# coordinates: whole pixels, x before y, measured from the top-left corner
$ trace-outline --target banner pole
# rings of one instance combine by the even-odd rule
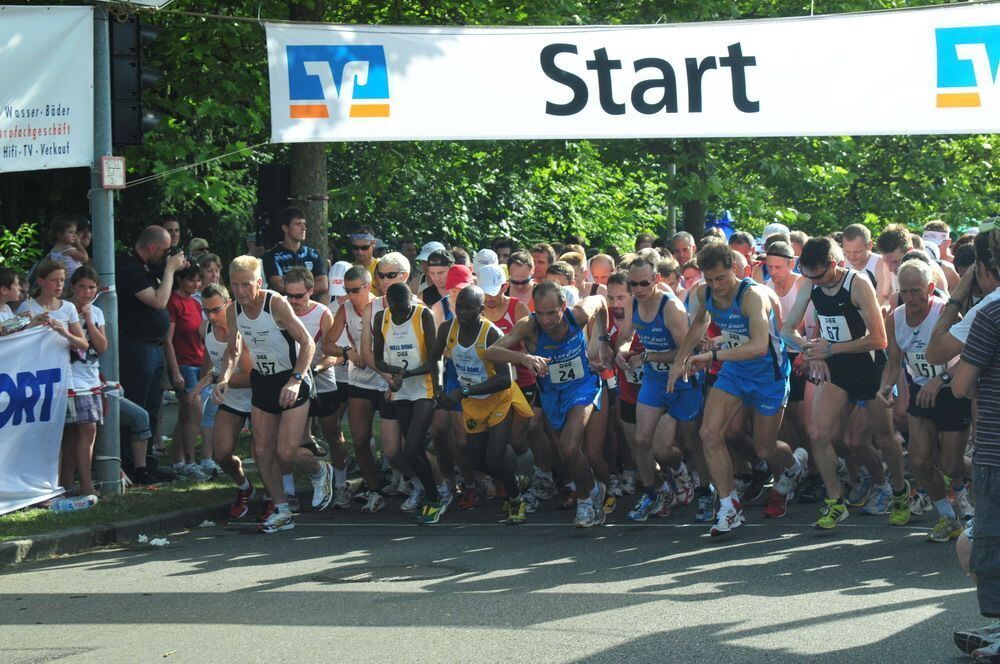
[[[100,356],[101,369],[107,383],[117,384],[119,380],[118,339],[118,310],[115,283],[114,229],[113,216],[113,191],[102,187],[101,157],[112,155],[111,96],[109,17],[106,8],[97,5],[94,10],[94,158],[91,172],[90,209],[93,228],[93,265],[98,271],[102,286],[109,289],[97,300],[106,318],[107,351]],[[121,493],[120,428],[120,402],[118,398],[107,398],[107,416],[99,429],[94,454],[94,477],[96,487],[105,495]]]

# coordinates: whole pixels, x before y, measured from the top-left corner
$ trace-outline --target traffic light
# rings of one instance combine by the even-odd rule
[[[160,34],[160,28],[142,24],[138,16],[129,14],[123,21],[111,16],[110,27],[111,56],[112,134],[112,142],[116,145],[136,145],[142,143],[144,133],[154,128],[162,120],[162,115],[145,109],[142,100],[142,90],[158,83],[163,77],[163,73],[143,66],[143,48],[153,42]]]

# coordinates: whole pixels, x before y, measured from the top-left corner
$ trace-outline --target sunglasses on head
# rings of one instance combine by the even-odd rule
[[[638,281],[628,280],[627,283],[630,288],[642,287],[643,288],[649,287],[653,282],[650,280],[646,280]]]
[[[516,280],[512,279],[508,282],[517,286],[523,286],[532,282],[531,278],[520,280]]]
[[[401,274],[404,272],[400,271],[386,272],[376,271],[378,278],[383,279],[393,279],[397,278]]]
[[[352,244],[350,248],[354,251],[366,251],[372,248],[371,244],[358,245]]]
[[[285,293],[286,297],[290,299],[300,299],[308,297],[308,293],[304,292],[302,293]]]
[[[355,287],[351,288],[345,287],[345,291],[349,294],[353,294],[366,290],[366,287],[362,286],[360,287]]]

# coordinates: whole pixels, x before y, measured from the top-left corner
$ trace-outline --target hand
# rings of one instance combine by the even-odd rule
[[[360,353],[359,353],[353,349],[347,350],[347,356],[348,360],[358,368],[365,368],[366,365]]]
[[[172,379],[172,386],[179,395],[184,393],[185,388],[185,382],[183,376],[178,372],[173,374]]]
[[[200,401],[202,392],[203,385],[199,384],[188,394],[184,397],[188,400],[189,405],[193,407],[198,405]]]
[[[463,397],[462,397],[460,389],[456,389],[446,392],[443,391],[439,393],[438,399],[441,406],[445,408],[452,408],[460,404]]]
[[[403,381],[403,375],[400,371],[400,373],[392,373],[390,382],[389,383],[389,388],[390,392],[396,392],[402,387]]]
[[[597,349],[597,356],[591,360],[591,366],[597,370],[602,371],[613,367],[615,353],[609,344],[604,342],[600,342]]]
[[[175,272],[188,266],[188,262],[183,252],[179,252],[171,256],[168,256],[165,262],[165,271]]]
[[[548,365],[549,359],[525,353],[521,361],[522,365],[530,370],[537,376],[541,377],[548,374]]]
[[[629,367],[629,361],[631,354],[627,352],[619,352],[615,354],[614,361],[618,368],[624,372],[628,371]]]
[[[929,409],[935,406],[937,396],[943,385],[941,378],[937,377],[930,380],[928,383],[921,387],[916,397],[916,403],[920,408]]]
[[[78,313],[81,318],[85,318],[89,320],[92,314],[92,310],[91,303],[88,302],[79,307],[78,308]]]
[[[892,408],[894,400],[892,393],[894,385],[886,385],[881,385],[875,399],[886,408]]]
[[[293,378],[291,378],[282,389],[279,396],[279,405],[283,408],[289,408],[296,402],[299,397],[301,382]]]
[[[962,302],[967,301],[971,294],[975,281],[975,270],[971,268],[963,274],[955,288],[951,293],[951,297],[956,300]]]
[[[224,382],[220,382],[215,385],[212,392],[212,400],[216,405],[221,405],[229,388],[228,384]]]
[[[633,354],[627,359],[625,370],[637,370],[644,365],[641,354]]]
[[[796,376],[803,377],[808,376],[808,363],[804,354],[799,353],[793,363],[793,371]]]
[[[682,378],[686,380],[692,375],[700,371],[708,368],[711,364],[713,360],[713,356],[711,352],[707,352],[694,355],[688,357],[684,365],[683,374]]]
[[[830,382],[830,373],[828,365],[824,360],[814,360],[808,362],[808,368],[807,379],[817,385],[823,382]]]
[[[832,343],[823,339],[817,339],[806,342],[803,346],[803,350],[805,355],[808,360],[826,360],[832,356]]]
[[[682,380],[687,377],[682,375],[685,370],[685,366],[687,361],[687,357],[677,356],[668,374],[668,380],[666,388],[666,393],[673,393],[675,385],[678,380]]]

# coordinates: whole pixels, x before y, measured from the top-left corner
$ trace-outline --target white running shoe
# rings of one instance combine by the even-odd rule
[[[635,495],[638,489],[638,481],[637,472],[635,471],[626,470],[623,474],[621,484],[621,491],[626,495]]]
[[[411,491],[408,497],[402,504],[400,509],[404,512],[409,513],[417,511],[422,505],[424,498],[425,492],[422,485],[418,482],[413,482]]]
[[[321,470],[319,478],[310,478],[313,486],[312,507],[317,511],[321,511],[327,508],[334,498],[333,483],[334,474],[331,464],[325,461],[320,461]]]
[[[335,487],[334,492],[333,507],[341,509],[345,509],[349,508],[351,501],[351,495],[349,487],[346,485]]]
[[[215,478],[221,475],[223,472],[222,468],[212,459],[203,459],[200,463],[201,470],[211,478]]]
[[[674,486],[674,495],[675,505],[685,506],[690,504],[694,497],[694,486],[692,477],[685,466],[681,472],[673,476]]]
[[[917,490],[915,494],[911,497],[911,513],[914,515],[920,515],[930,511],[933,507],[933,502],[928,494],[922,490]]]
[[[882,487],[875,487],[870,496],[867,502],[861,510],[862,514],[869,515],[882,515],[888,513],[892,500],[892,491],[887,484]]]
[[[275,510],[265,521],[258,526],[258,531],[267,534],[272,534],[281,531],[294,529],[294,519],[293,515],[290,511],[286,512],[279,510]]]
[[[578,501],[576,516],[574,521],[574,525],[579,528],[587,528],[592,527],[597,524],[594,504]]]
[[[366,501],[364,505],[361,509],[361,513],[377,513],[385,508],[385,501],[382,495],[375,491],[368,491],[366,494]]]
[[[183,465],[180,471],[184,477],[195,482],[204,482],[212,478],[203,471],[200,465],[194,463]]]
[[[617,474],[611,474],[609,479],[608,490],[607,488],[608,494],[617,498],[623,497],[622,496],[621,482]]]
[[[716,522],[710,530],[710,536],[714,537],[727,534],[744,523],[744,519],[740,504],[734,501],[732,506],[728,508],[720,506],[718,513]]]
[[[975,514],[975,509],[970,500],[968,489],[955,492],[955,510],[961,520],[964,521],[974,518]]]

